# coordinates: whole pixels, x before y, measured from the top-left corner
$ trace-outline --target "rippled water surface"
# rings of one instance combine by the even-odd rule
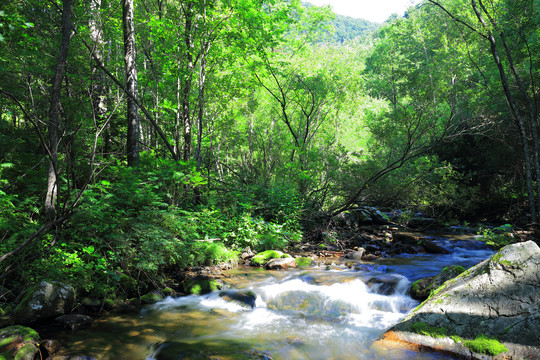
[[[97,321],[93,328],[73,333],[67,332],[55,335],[66,347],[66,353],[87,355],[102,359],[139,359],[143,360],[194,359],[396,359],[452,359],[448,356],[432,353],[423,353],[394,349],[374,349],[370,346],[384,331],[404,318],[418,303],[407,295],[411,282],[423,277],[438,274],[445,266],[457,264],[469,267],[490,256],[493,252],[476,241],[440,237],[433,240],[452,251],[447,255],[406,255],[370,263],[360,262],[356,268],[350,269],[338,263],[329,270],[325,264],[307,269],[276,272],[237,268],[226,281],[229,289],[251,289],[257,296],[254,308],[247,308],[235,303],[225,301],[217,292],[202,296],[170,297],[159,303],[145,308],[138,314],[109,316]]]

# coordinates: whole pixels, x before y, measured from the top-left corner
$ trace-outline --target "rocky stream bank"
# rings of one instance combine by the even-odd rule
[[[540,265],[537,246],[532,242],[521,242],[513,247],[506,248],[491,258],[466,271],[459,267],[444,268],[438,276],[420,280],[412,284],[410,294],[421,301],[429,298],[403,321],[387,332],[375,346],[397,346],[446,352],[457,358],[486,359],[540,359],[539,314]],[[5,327],[0,332],[0,358],[73,360],[93,358],[84,355],[64,355],[61,342],[43,339],[30,326],[39,330],[42,326],[78,331],[89,327],[105,313],[138,312],[141,305],[159,302],[167,296],[177,297],[192,294],[218,292],[221,299],[253,309],[258,295],[249,289],[221,289],[226,282],[239,275],[230,272],[230,264],[212,267],[184,269],[172,277],[168,288],[156,290],[137,298],[118,303],[90,298],[77,299],[74,290],[69,285],[52,282],[43,282],[29,289],[19,296],[16,307],[4,320]],[[365,208],[338,215],[334,220],[334,226],[315,231],[306,237],[309,241],[290,247],[286,252],[270,251],[256,254],[247,248],[242,255],[239,266],[258,267],[275,270],[314,266],[328,270],[338,269],[337,264],[353,271],[363,269],[374,261],[406,254],[444,254],[448,252],[433,233],[426,234],[425,229],[435,225],[435,220],[422,218],[412,219],[407,228],[395,225],[389,218],[373,208]],[[392,293],[397,278],[371,277],[364,279],[367,286],[379,292]],[[496,341],[483,348],[479,347],[482,341],[475,341],[480,336]],[[251,354],[249,358],[271,359],[270,355]],[[526,240],[527,233],[515,233],[522,241]]]

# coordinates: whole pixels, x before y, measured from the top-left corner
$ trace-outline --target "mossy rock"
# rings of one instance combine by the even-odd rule
[[[141,302],[144,304],[153,304],[161,301],[165,298],[160,293],[156,291],[152,291],[140,297]]]
[[[451,265],[453,266],[446,267],[436,276],[424,278],[416,281],[411,285],[410,292],[411,297],[422,301],[435,294],[440,287],[447,281],[456,277],[465,272],[465,270],[462,266],[456,265]]]
[[[271,259],[292,257],[290,255],[276,250],[266,250],[254,256],[251,260],[251,264],[255,266],[262,266],[269,262]]]
[[[32,360],[39,351],[38,344],[40,337],[36,331],[28,327],[17,325],[1,329],[0,330],[0,359]]]
[[[299,257],[295,259],[298,268],[299,267],[306,267],[311,265],[312,263],[312,259],[307,257]]]
[[[212,292],[213,291],[221,290],[223,286],[222,282],[218,280],[206,277],[201,276],[197,276],[186,281],[183,287],[185,293],[196,295],[200,295]]]
[[[172,288],[168,287],[167,287],[163,289],[162,288],[161,293],[165,296],[172,296],[176,293],[175,292]]]

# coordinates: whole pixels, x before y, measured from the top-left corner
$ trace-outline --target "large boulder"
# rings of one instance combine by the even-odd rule
[[[15,309],[14,314],[15,322],[21,324],[29,324],[41,320],[54,318],[70,312],[74,299],[74,288],[68,285],[58,282],[49,282],[43,281],[39,284],[31,287],[24,292],[22,299]]]
[[[1,329],[0,330],[0,359],[34,360],[39,351],[39,342],[40,338],[38,333],[34,329],[22,326],[16,325]]]
[[[397,342],[454,354],[459,357],[470,359],[540,359],[540,248],[533,241],[506,246],[491,258],[480,263],[445,283],[431,294],[429,298],[416,309],[402,322],[386,332],[378,343]]]

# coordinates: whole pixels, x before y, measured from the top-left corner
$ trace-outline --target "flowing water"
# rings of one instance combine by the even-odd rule
[[[158,360],[181,359],[380,359],[453,359],[444,355],[433,353],[421,353],[400,349],[375,349],[370,346],[383,332],[403,318],[419,304],[407,294],[411,282],[420,278],[437,274],[446,266],[455,264],[470,267],[493,253],[481,243],[472,239],[456,239],[441,237],[434,241],[452,251],[447,255],[407,255],[368,263],[361,262],[351,270],[337,261],[331,267],[326,264],[327,260],[321,261],[319,266],[309,268],[275,272],[244,268],[235,269],[227,284],[227,288],[250,290],[257,295],[254,308],[248,308],[237,303],[224,301],[217,292],[201,296],[168,298],[157,304],[144,308],[139,314],[109,316],[100,320],[90,329],[73,333],[67,332],[54,335],[66,346],[66,353],[87,355],[100,359],[125,359]]]

